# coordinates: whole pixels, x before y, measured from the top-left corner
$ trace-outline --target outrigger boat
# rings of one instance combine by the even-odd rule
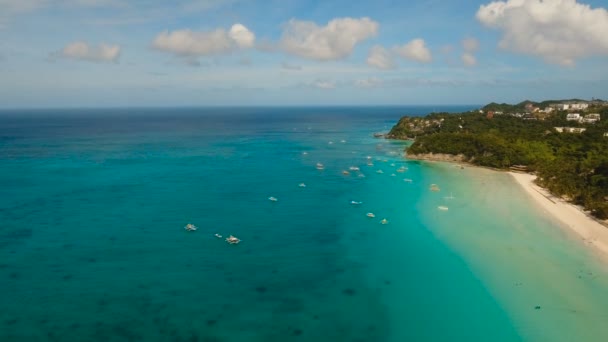
[[[241,240],[231,235],[229,237],[225,239],[227,243],[232,244],[236,244],[240,243]]]
[[[324,170],[324,165],[321,163],[317,163],[316,166],[317,169],[320,170]]]
[[[304,183],[300,183],[298,186],[302,188],[305,188],[306,186],[306,184]]]
[[[268,198],[269,200],[273,202],[277,202],[279,200],[275,197],[272,196]]]
[[[361,205],[363,202],[354,201],[354,200],[350,202],[352,205]]]
[[[383,219],[379,222],[384,225],[388,224],[388,220],[384,218],[385,219]]]
[[[189,223],[189,225],[188,223],[185,227],[184,226],[185,230],[190,231],[196,231],[198,228],[194,225]]]
[[[222,238],[222,235],[216,233],[214,236],[218,238]]]

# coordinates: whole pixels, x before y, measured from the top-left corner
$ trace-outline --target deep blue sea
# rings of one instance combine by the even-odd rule
[[[446,192],[452,183],[463,211],[472,203],[461,196],[468,188],[459,189],[477,174],[451,175],[441,168],[403,159],[404,142],[373,138],[373,132],[386,131],[403,115],[424,115],[433,110],[464,111],[474,107],[450,107],[123,109],[14,111],[0,111],[0,341],[498,341],[547,340],[537,330],[529,335],[528,318],[509,305],[514,289],[503,289],[497,272],[496,255],[458,240],[441,230],[451,220],[434,216],[453,213],[421,210],[421,204],[433,200],[427,186],[438,182]],[[526,313],[537,314],[536,302],[525,302]],[[539,226],[556,224],[528,213]],[[563,318],[542,320],[552,330]],[[242,240],[233,246],[223,240],[231,234]],[[529,282],[545,286],[551,279],[543,283],[529,274]],[[189,222],[199,227],[192,233],[183,228]],[[575,257],[587,267],[591,256]],[[503,183],[501,190],[515,187],[500,176]],[[466,215],[477,228],[474,215]],[[491,260],[493,268],[478,260]]]

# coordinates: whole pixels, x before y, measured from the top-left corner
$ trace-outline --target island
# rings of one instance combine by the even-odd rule
[[[385,137],[392,139],[401,139],[414,141],[406,149],[406,158],[464,163],[496,169],[535,173],[537,185],[547,190],[553,195],[583,208],[598,219],[608,219],[608,102],[594,99],[590,101],[574,99],[541,102],[527,101],[514,105],[491,103],[477,110],[460,113],[432,113],[422,117],[403,116]]]

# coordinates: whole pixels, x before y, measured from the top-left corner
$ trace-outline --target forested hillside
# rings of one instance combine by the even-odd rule
[[[603,219],[608,218],[608,137],[603,136],[608,130],[608,108],[598,109],[604,120],[594,124],[580,124],[566,121],[566,113],[558,113],[545,120],[530,120],[504,115],[491,118],[478,112],[472,112],[456,114],[434,113],[422,118],[403,117],[387,136],[398,139],[415,139],[414,143],[407,149],[407,154],[445,153],[444,154],[464,154],[469,162],[475,165],[506,169],[514,165],[524,165],[537,173],[539,184],[559,196],[567,198],[591,211],[593,215]],[[582,133],[558,133],[553,127],[583,127],[587,130]]]

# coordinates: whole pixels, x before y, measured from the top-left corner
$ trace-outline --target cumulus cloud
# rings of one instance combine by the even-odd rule
[[[474,53],[479,47],[479,43],[477,39],[473,38],[466,38],[461,42],[464,52],[461,56],[461,59],[464,65],[469,67],[477,65],[477,59]]]
[[[288,63],[287,62],[283,62],[281,65],[281,68],[287,70],[293,70],[298,71],[302,70],[302,66]]]
[[[479,43],[477,39],[473,38],[465,38],[461,43],[465,52],[472,52],[476,51],[479,47]]]
[[[574,65],[576,60],[583,57],[595,55],[608,55],[608,10],[601,8],[593,9],[588,5],[579,3],[575,0],[533,0],[528,1],[520,0],[510,0],[506,1],[495,1],[480,7],[476,15],[477,19],[484,25],[502,32],[502,38],[499,43],[499,47],[506,50],[539,57],[548,62],[567,66]]]
[[[293,19],[286,24],[280,43],[281,48],[288,53],[305,58],[324,61],[342,59],[348,57],[353,51],[357,44],[370,38],[376,35],[379,27],[378,23],[366,17],[358,19],[350,18],[337,18],[330,21],[324,26],[318,26],[316,23],[307,21],[300,21]]]
[[[475,56],[471,53],[466,52],[461,55],[461,59],[464,65],[467,66],[474,66],[477,64],[477,60]]]
[[[188,29],[182,30],[177,30],[172,32],[166,31],[162,32],[156,36],[152,43],[152,47],[161,51],[169,52],[179,56],[205,56],[229,53],[235,50],[249,48],[253,47],[255,43],[255,34],[248,29],[243,25],[238,23],[233,25],[229,31],[220,28],[213,31],[193,31]]]
[[[335,82],[327,80],[316,80],[311,84],[315,87],[321,89],[334,89],[336,86]]]
[[[381,69],[391,69],[395,68],[395,64],[391,55],[389,51],[380,45],[375,45],[377,46],[372,47],[368,55],[367,64],[373,67]]]
[[[411,78],[401,78],[381,79],[373,77],[365,79],[354,80],[353,85],[360,88],[404,88],[427,87],[452,87],[461,86],[467,84],[466,82],[461,80],[441,79]]]
[[[120,56],[121,48],[119,45],[110,45],[102,43],[97,46],[92,46],[85,42],[80,41],[74,42],[67,45],[61,50],[50,55],[51,59],[64,58],[76,60],[95,62],[117,62]]]
[[[360,88],[375,88],[379,87],[383,85],[383,81],[381,79],[374,77],[369,77],[371,78],[361,79],[355,80],[353,83],[354,86]]]
[[[415,39],[402,46],[398,46],[393,49],[397,54],[403,58],[423,63],[427,63],[432,61],[432,55],[430,51],[426,46],[426,42],[422,39]]]

